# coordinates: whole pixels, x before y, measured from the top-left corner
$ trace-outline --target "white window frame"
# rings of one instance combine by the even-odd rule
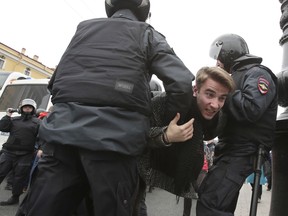
[[[0,69],[3,69],[5,64],[5,56],[0,56]]]

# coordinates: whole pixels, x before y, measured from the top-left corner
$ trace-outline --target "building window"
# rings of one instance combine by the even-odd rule
[[[5,56],[0,56],[0,69],[3,69],[4,67],[5,60]]]
[[[30,76],[31,76],[31,69],[27,67],[24,72],[25,75]]]

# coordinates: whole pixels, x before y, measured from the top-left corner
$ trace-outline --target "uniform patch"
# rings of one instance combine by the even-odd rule
[[[134,84],[130,83],[131,82],[121,80],[117,80],[115,84],[115,90],[129,93],[132,93],[134,86]]]
[[[270,82],[265,79],[266,78],[260,77],[258,80],[258,90],[259,90],[261,94],[266,94],[268,91],[269,83]]]

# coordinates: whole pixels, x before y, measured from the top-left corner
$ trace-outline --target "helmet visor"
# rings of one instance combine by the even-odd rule
[[[223,42],[218,41],[216,42],[215,43],[211,45],[210,50],[209,56],[214,59],[217,60],[223,45]]]

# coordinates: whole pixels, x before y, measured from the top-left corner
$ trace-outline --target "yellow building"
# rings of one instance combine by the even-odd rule
[[[51,77],[55,69],[47,67],[40,62],[38,60],[39,56],[35,55],[31,59],[29,56],[25,55],[26,49],[22,48],[21,52],[19,52],[8,46],[0,42],[0,73],[3,72],[14,72],[14,71],[23,73],[24,74],[36,79],[49,78]]]

